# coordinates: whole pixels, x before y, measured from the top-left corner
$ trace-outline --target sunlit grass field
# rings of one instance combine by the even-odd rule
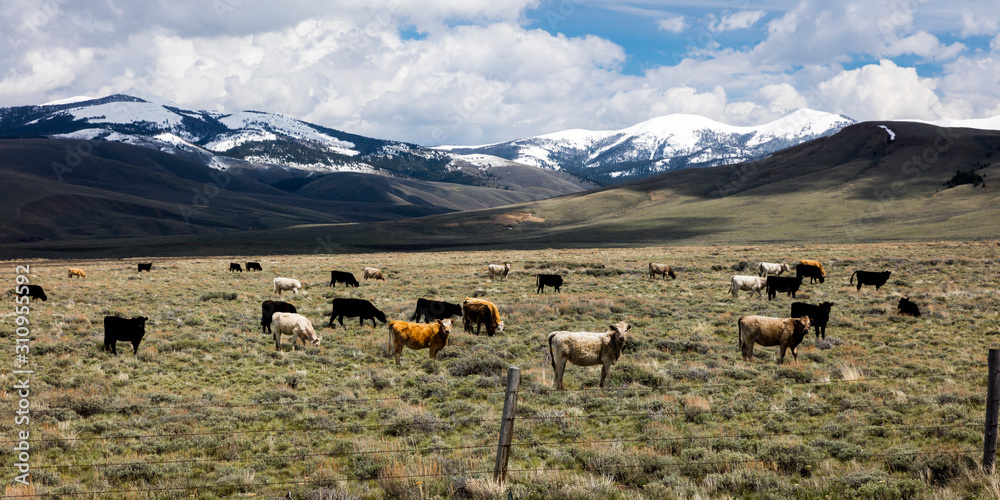
[[[5,494],[99,498],[270,498],[291,492],[295,498],[647,498],[997,498],[1000,481],[981,472],[988,350],[1000,339],[1000,246],[994,241],[827,246],[806,245],[416,253],[99,260],[27,260],[2,263],[9,291],[0,334],[9,353],[3,376]],[[792,299],[782,294],[772,301],[727,295],[729,277],[760,261],[796,263],[800,258],[821,260],[829,273],[825,284],[804,284],[796,301],[835,303],[824,342],[809,333],[796,361],[777,366],[777,348],[757,347],[753,364],[741,361],[735,321],[744,314],[787,317]],[[425,351],[404,350],[399,368],[387,354],[388,329],[345,318],[346,327],[327,328],[332,297],[369,299],[392,320],[409,318],[419,297],[458,302],[472,295],[496,302],[506,325],[494,338],[463,332],[458,317],[448,346],[432,361]],[[603,331],[621,319],[632,325],[631,335],[605,389],[597,389],[600,367],[567,366],[565,391],[554,391],[546,337],[553,330]],[[30,265],[29,280],[44,287],[49,300],[30,303],[31,424],[16,426],[14,276],[16,265]],[[270,280],[278,276],[300,279],[305,287],[298,295],[281,294],[315,325],[322,345],[293,350],[286,336],[279,352],[260,326],[260,301],[274,298]],[[514,437],[506,484],[492,482],[508,366],[522,369]],[[122,342],[117,357],[101,351],[104,315],[150,317],[138,355]],[[30,430],[31,487],[13,487],[16,432]],[[360,288],[328,287],[331,270],[351,271],[359,278],[365,265],[383,269],[386,282],[362,281]],[[881,291],[847,284],[852,272],[859,269],[894,273]],[[563,274],[562,293],[535,293],[535,273]],[[678,280],[650,280],[645,269],[650,261],[673,265]],[[910,296],[924,312],[919,319],[894,314],[899,296]],[[506,281],[489,281],[486,265],[507,262],[513,267]],[[228,273],[229,262],[260,261],[264,272]],[[67,279],[68,267],[85,269],[87,279]],[[153,261],[153,272],[137,274],[136,262]]]

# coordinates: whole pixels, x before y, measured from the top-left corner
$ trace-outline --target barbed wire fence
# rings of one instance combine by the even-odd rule
[[[326,424],[293,428],[244,428],[215,431],[138,433],[111,429],[105,435],[46,437],[30,440],[33,445],[71,448],[87,444],[103,447],[115,443],[143,443],[155,440],[208,439],[238,437],[260,440],[281,436],[307,436],[314,433],[387,433],[393,425],[411,425],[425,430],[469,427],[473,432],[462,446],[394,446],[363,449],[334,444],[317,446],[291,441],[280,452],[223,453],[219,456],[142,460],[77,461],[67,454],[65,463],[34,464],[31,469],[42,474],[69,471],[147,470],[162,467],[256,463],[278,464],[311,460],[375,461],[378,466],[364,474],[325,473],[295,479],[226,481],[156,487],[148,482],[87,490],[82,487],[61,493],[33,483],[29,488],[7,488],[2,498],[32,498],[57,496],[104,497],[176,495],[200,491],[213,491],[218,493],[255,492],[282,498],[290,488],[329,488],[351,483],[379,482],[382,486],[401,485],[422,490],[423,481],[479,478],[502,486],[510,475],[549,473],[587,472],[614,477],[630,469],[706,467],[716,471],[748,466],[779,470],[789,457],[760,455],[753,458],[685,459],[661,451],[682,444],[748,439],[761,440],[828,435],[829,429],[772,432],[756,429],[663,437],[631,434],[598,439],[531,439],[532,429],[541,426],[563,427],[582,422],[666,421],[712,415],[730,418],[736,413],[841,413],[859,408],[928,409],[954,403],[929,399],[857,404],[846,402],[818,404],[801,403],[755,407],[695,409],[659,409],[642,411],[570,413],[556,410],[517,415],[518,399],[585,397],[633,398],[641,399],[685,389],[760,387],[760,383],[739,384],[680,383],[659,387],[589,388],[561,391],[538,387],[520,391],[520,368],[509,367],[506,391],[486,393],[486,397],[505,401],[500,415],[429,421]],[[985,424],[953,423],[938,425],[890,425],[846,426],[837,430],[839,437],[854,434],[942,435],[955,431],[983,430],[982,469],[992,474],[995,461],[1000,395],[1000,350],[991,349],[988,358]],[[337,398],[296,401],[251,401],[240,403],[175,403],[160,405],[127,404],[104,407],[105,412],[141,414],[182,414],[252,408],[319,408],[382,404],[406,401],[402,396],[370,398]],[[507,467],[513,451],[546,447],[565,450],[596,446],[645,448],[662,455],[654,464],[622,462],[611,464],[585,462]],[[894,460],[941,456],[954,457],[973,464],[980,451],[956,444],[936,449],[907,450],[891,453],[860,449],[855,452],[866,459]],[[944,382],[959,379],[983,380],[982,372],[919,376],[873,377],[855,380],[789,381],[768,384],[779,386],[817,386],[925,379]],[[384,467],[389,464],[417,460],[419,467]],[[70,407],[48,406],[38,412],[68,411]],[[12,447],[18,440],[3,440],[0,446]],[[499,430],[499,436],[481,432],[489,428]]]

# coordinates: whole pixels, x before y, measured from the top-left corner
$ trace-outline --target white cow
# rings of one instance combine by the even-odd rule
[[[289,278],[278,277],[273,280],[274,287],[273,292],[280,295],[282,291],[289,290],[293,291],[293,293],[297,295],[297,290],[303,287],[298,280]]]
[[[611,325],[609,331],[603,333],[556,331],[548,334],[548,342],[552,364],[555,374],[554,382],[557,390],[564,390],[563,376],[567,360],[579,366],[603,365],[599,385],[602,389],[611,364],[612,365],[618,361],[631,326],[624,321]]]
[[[372,279],[385,281],[384,275],[380,269],[376,268],[368,267],[363,267],[363,279],[367,280]]]
[[[751,298],[756,291],[756,293],[759,299],[761,296],[761,292],[766,286],[766,278],[762,277],[739,275],[732,275],[730,282],[730,288],[728,291],[734,298],[738,296],[737,292],[741,290],[749,290]]]
[[[758,266],[759,277],[765,277],[771,274],[780,276],[783,272],[790,271],[790,267],[785,263],[774,263],[760,262]]]
[[[280,350],[280,339],[281,335],[289,335],[293,336],[293,341],[292,348],[294,351],[296,343],[300,338],[305,346],[307,342],[315,346],[319,346],[321,339],[317,336],[313,327],[309,319],[296,313],[276,312],[272,316],[271,329],[272,329],[276,350]]]
[[[501,280],[505,279],[510,269],[510,265],[511,264],[507,263],[503,265],[489,264],[488,269],[490,279],[493,279],[498,276]]]

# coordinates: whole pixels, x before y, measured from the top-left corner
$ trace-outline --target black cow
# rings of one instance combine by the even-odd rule
[[[810,278],[810,283],[814,283],[818,279],[821,284],[825,281],[823,270],[816,266],[804,264],[796,264],[796,276],[801,282],[803,278],[807,277]]]
[[[374,328],[376,325],[376,318],[383,323],[387,322],[385,314],[368,301],[363,299],[349,298],[336,298],[332,300],[332,310],[328,326],[334,327],[334,318],[337,317],[341,326],[344,326],[343,319],[345,316],[350,317],[360,317],[360,325],[363,326],[366,319],[371,319]]]
[[[903,315],[907,315],[915,317],[920,317],[921,315],[920,311],[916,303],[910,301],[908,297],[901,297],[897,306],[898,310],[898,314]]]
[[[419,298],[417,302],[415,311],[409,320],[419,322],[422,315],[424,318],[423,322],[430,323],[438,319],[446,319],[455,316],[463,316],[462,305],[441,301]]]
[[[799,278],[776,276],[768,276],[766,279],[766,285],[768,300],[772,300],[778,292],[783,292],[795,299],[795,294],[798,290],[802,283],[802,282]]]
[[[113,316],[106,316],[104,319],[104,345],[102,350],[106,351],[110,350],[115,355],[117,355],[116,344],[119,340],[132,343],[134,350],[134,354],[136,354],[140,343],[145,333],[145,324],[148,318],[140,316],[129,319]]]
[[[815,331],[817,340],[821,338],[825,339],[825,331],[829,318],[831,308],[834,304],[830,302],[826,302],[816,305],[800,302],[792,302],[790,317],[797,318],[804,316],[809,316],[811,325],[815,327]]]
[[[243,270],[240,264],[238,263],[231,263],[229,269],[230,272],[234,272],[238,271],[239,272],[243,272]]]
[[[563,279],[560,275],[554,274],[539,274],[537,277],[537,293],[544,293],[544,286],[554,286],[555,292],[559,292],[560,288],[563,283]]]
[[[40,285],[22,285],[17,288],[17,292],[19,296],[26,296],[30,298],[35,298],[40,299],[43,301],[47,301],[47,297],[43,289]]]
[[[152,267],[152,263],[137,263],[137,272],[143,272],[141,271],[151,272]]]
[[[348,272],[339,271],[333,270],[331,273],[331,277],[330,286],[335,286],[335,282],[341,282],[346,284],[346,286],[350,286],[359,287],[360,285],[358,281],[352,273]]]
[[[850,283],[853,284],[855,274],[858,278],[857,289],[859,292],[863,284],[868,285],[874,285],[877,290],[884,285],[891,275],[891,271],[874,272],[862,271],[859,270],[854,272],[851,277]]]
[[[262,268],[259,262],[253,262],[247,261],[245,265],[247,271],[262,271]],[[278,311],[281,312],[285,312],[283,311]]]
[[[262,312],[261,317],[262,333],[271,333],[271,328],[272,316],[274,312],[282,312],[297,313],[295,306],[287,302],[266,300],[262,302],[261,309]]]

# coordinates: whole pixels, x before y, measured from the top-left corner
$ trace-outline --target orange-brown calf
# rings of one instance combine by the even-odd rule
[[[441,349],[447,345],[448,336],[451,332],[452,323],[451,319],[437,319],[435,323],[423,324],[396,320],[388,323],[390,334],[390,339],[396,364],[400,365],[400,355],[404,346],[414,350],[429,349],[429,357],[434,359]]]

